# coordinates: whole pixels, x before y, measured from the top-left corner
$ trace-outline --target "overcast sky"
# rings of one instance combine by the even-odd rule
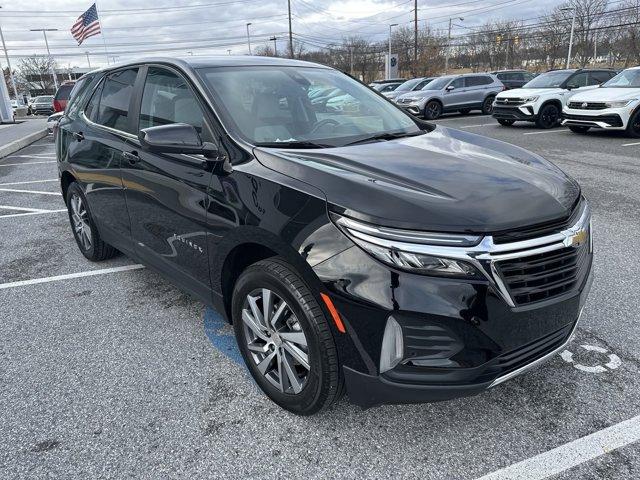
[[[278,48],[285,51],[287,30],[287,0],[100,0],[97,5],[109,57],[119,61],[147,54],[184,55],[228,54],[247,54],[246,23],[251,22],[250,30],[253,48],[265,44],[271,36],[277,36]],[[91,5],[91,0],[20,0],[0,0],[0,22],[13,65],[18,63],[18,56],[46,53],[43,34],[29,29],[44,28],[58,28],[47,34],[51,53],[60,66],[87,66],[86,51],[90,52],[91,66],[107,63],[102,35],[91,37],[78,47],[69,30],[76,18]],[[313,49],[352,34],[372,40],[387,40],[390,22],[411,27],[413,19],[413,0],[292,0],[293,33],[306,42],[305,48]],[[464,17],[464,22],[456,18],[453,35],[461,34],[491,19],[533,19],[561,2],[550,0],[418,0],[419,26],[427,23],[434,28],[446,30],[449,17]],[[0,62],[5,66],[5,59],[2,55]]]

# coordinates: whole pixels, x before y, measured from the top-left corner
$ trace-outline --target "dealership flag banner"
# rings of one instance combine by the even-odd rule
[[[81,45],[83,41],[87,38],[101,33],[97,10],[95,2],[89,9],[79,16],[77,20],[71,28],[71,32],[74,38],[78,41],[78,45]]]

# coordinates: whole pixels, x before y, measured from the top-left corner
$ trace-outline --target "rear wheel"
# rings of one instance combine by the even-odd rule
[[[556,105],[552,104],[547,105],[543,106],[539,113],[538,117],[536,121],[536,125],[538,128],[549,129],[558,126],[560,119],[560,109]]]
[[[75,239],[82,254],[88,259],[92,261],[101,261],[114,257],[118,252],[116,249],[102,240],[94,221],[83,191],[77,183],[73,182],[68,186],[67,191],[66,200],[69,217]]]
[[[568,126],[569,130],[575,133],[582,134],[587,133],[590,129],[590,127],[586,126]]]
[[[329,406],[340,398],[344,390],[344,384],[338,360],[337,351],[327,318],[314,296],[291,265],[276,257],[255,263],[242,273],[234,288],[232,304],[232,312],[235,334],[240,350],[251,373],[256,382],[269,398],[282,407],[296,414],[309,415]]]
[[[424,113],[424,117],[429,120],[434,120],[440,117],[442,113],[443,108],[441,103],[435,100],[432,100],[426,104]]]
[[[482,113],[486,115],[492,114],[493,110],[493,104],[495,100],[495,96],[488,96],[484,101],[482,105]]]
[[[632,117],[627,128],[627,135],[634,138],[640,138],[640,111],[639,109]]]
[[[503,119],[497,119],[498,123],[503,126],[512,126],[515,122],[515,120]]]

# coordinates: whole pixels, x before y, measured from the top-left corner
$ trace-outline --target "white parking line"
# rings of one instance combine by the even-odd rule
[[[0,209],[14,210],[18,211],[35,212],[47,212],[50,210],[30,208],[20,207],[19,207],[4,205],[0,205]]]
[[[631,143],[621,145],[623,146],[623,147],[634,146],[640,145],[640,142],[634,142],[636,143]]]
[[[488,126],[497,125],[497,122],[494,122],[490,123],[479,124],[465,125],[458,127],[460,128],[468,128],[479,127]]]
[[[570,130],[568,129],[560,129],[558,130],[544,131],[534,132],[524,133],[524,135],[532,135],[547,134],[556,133],[567,132]]]
[[[44,214],[53,213],[65,212],[68,210],[66,209],[59,209],[57,210],[48,210],[38,211],[23,213],[14,214],[0,215],[0,219],[19,217],[26,216],[40,215]]]
[[[56,157],[48,154],[33,154],[29,155],[12,155],[5,158],[26,158],[45,159],[56,159]]]
[[[46,195],[50,195],[61,196],[61,192],[54,192],[36,191],[26,190],[16,189],[4,188],[0,188],[0,192],[4,192],[23,193],[29,193]]]
[[[484,476],[476,480],[541,480],[557,474],[630,444],[640,441],[640,415],[632,418],[563,445]]]
[[[16,182],[4,183],[0,183],[0,186],[22,185],[29,184],[33,184],[49,182],[56,182],[59,180],[57,179],[47,179],[43,180],[38,180],[28,181]]]
[[[8,164],[0,164],[0,167],[15,166],[27,165],[40,164],[56,163],[55,159],[52,161],[45,161],[27,162]]]
[[[140,264],[134,264],[125,266],[79,272],[70,274],[47,277],[33,279],[0,284],[0,289],[5,289],[31,285],[58,281],[107,274],[135,270],[144,268],[144,266]]]

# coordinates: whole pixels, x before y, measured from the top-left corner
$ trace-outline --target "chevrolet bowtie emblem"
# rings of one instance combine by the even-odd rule
[[[568,246],[578,247],[582,245],[586,242],[588,238],[588,234],[586,230],[582,229],[577,232],[566,239],[565,244]]]

